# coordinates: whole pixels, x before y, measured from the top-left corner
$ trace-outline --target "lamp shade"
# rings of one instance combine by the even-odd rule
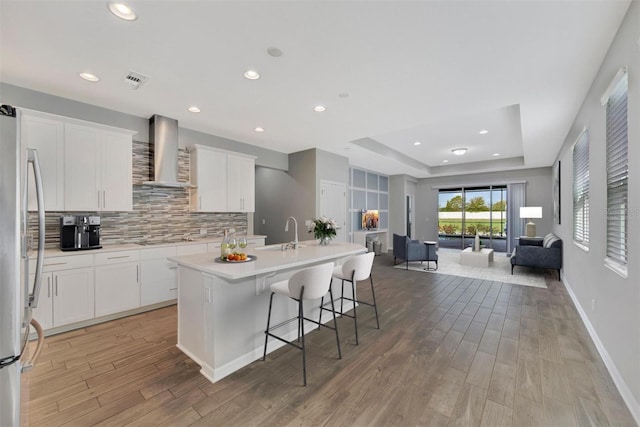
[[[542,218],[542,207],[520,207],[520,218],[524,219],[535,218]]]

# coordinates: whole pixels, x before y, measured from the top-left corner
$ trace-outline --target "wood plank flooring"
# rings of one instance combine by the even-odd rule
[[[30,375],[29,426],[125,426],[220,426],[272,425],[335,426],[410,425],[441,426],[631,426],[635,425],[561,282],[555,280],[555,271],[546,275],[548,290],[467,278],[393,269],[391,256],[376,257],[373,274],[380,313],[381,330],[376,330],[373,310],[365,306],[358,311],[360,346],[355,346],[352,319],[338,319],[344,359],[335,359],[335,337],[330,330],[315,331],[308,335],[308,387],[302,387],[300,351],[285,347],[212,385],[198,373],[199,367],[176,348],[176,306],[169,307],[47,338],[38,365]],[[367,298],[370,294],[367,282],[359,285],[360,298]]]

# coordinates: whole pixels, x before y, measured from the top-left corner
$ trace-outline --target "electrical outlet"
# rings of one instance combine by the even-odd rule
[[[305,226],[308,228],[312,226],[312,221],[310,220],[305,220]]]
[[[234,234],[236,232],[235,228],[231,228],[228,230],[229,234]]]
[[[264,219],[262,219],[262,225],[265,225],[266,224],[266,220]]]
[[[201,236],[207,235],[207,229],[205,228],[201,228],[200,231],[200,235],[203,235]]]
[[[594,299],[592,299],[591,303],[591,307],[592,311],[594,311],[595,313],[596,305],[596,300]]]

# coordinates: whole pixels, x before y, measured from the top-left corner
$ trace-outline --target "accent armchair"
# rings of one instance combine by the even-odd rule
[[[408,269],[408,263],[411,261],[432,261],[436,263],[436,270],[438,265],[438,257],[435,245],[427,245],[417,240],[412,240],[408,237],[395,234],[393,236],[393,244],[394,266],[396,263],[396,258],[406,262],[406,269]]]

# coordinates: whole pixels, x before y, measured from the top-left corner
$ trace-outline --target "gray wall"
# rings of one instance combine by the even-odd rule
[[[432,187],[480,186],[494,184],[504,184],[519,181],[526,181],[526,203],[530,206],[543,206],[543,218],[535,220],[537,235],[543,236],[552,231],[553,215],[552,184],[552,168],[536,168],[523,170],[476,174],[447,177],[421,179],[418,185],[416,197],[416,238],[423,240],[438,240],[438,188]],[[570,208],[563,204],[565,210]]]
[[[562,162],[562,225],[554,225],[554,231],[565,240],[564,251],[563,281],[576,297],[586,323],[605,349],[610,371],[636,419],[640,424],[640,222],[640,44],[640,2],[633,1],[622,24],[563,145],[559,158]],[[629,68],[628,122],[629,152],[629,164],[628,277],[624,278],[603,265],[606,254],[606,145],[605,110],[599,100],[622,64]],[[571,146],[585,125],[589,129],[590,139],[590,243],[587,252],[572,243],[572,159]]]
[[[391,249],[393,245],[393,234],[404,235],[406,234],[406,203],[405,199],[406,193],[406,181],[409,177],[405,175],[395,175],[389,177],[389,220],[388,247]]]
[[[60,97],[47,94],[3,83],[0,83],[0,102],[44,112],[133,130],[138,132],[134,137],[135,141],[148,142],[148,118],[139,117]],[[256,165],[284,170],[288,168],[287,154],[281,153],[244,143],[184,128],[179,128],[179,145],[183,148],[191,144],[200,144],[257,156]]]
[[[298,228],[299,240],[314,239],[307,231],[304,221],[313,219],[319,215],[320,197],[320,179],[348,184],[349,167],[347,158],[317,149],[311,149],[290,154],[288,160],[289,170],[285,171],[256,167],[256,211],[254,217],[254,234],[267,235],[266,244],[273,244],[292,241],[294,236],[292,228],[289,232],[284,232],[285,220],[290,216],[295,217],[298,222]]]

